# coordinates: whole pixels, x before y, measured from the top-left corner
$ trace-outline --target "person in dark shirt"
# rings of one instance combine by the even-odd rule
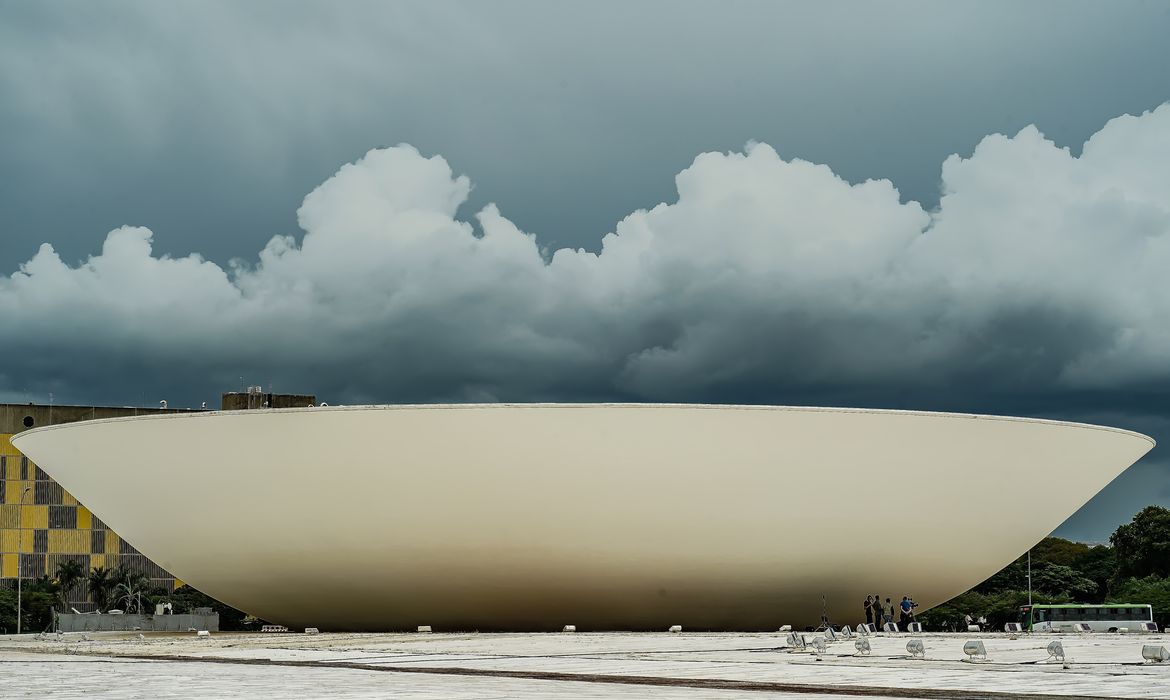
[[[907,596],[904,596],[899,605],[900,611],[899,624],[899,628],[905,632],[908,628],[908,623],[912,621],[912,611],[913,605]]]
[[[873,621],[873,597],[868,595],[864,602],[865,622],[870,625]]]

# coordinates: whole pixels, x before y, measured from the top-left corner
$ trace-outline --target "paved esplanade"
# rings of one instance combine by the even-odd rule
[[[870,655],[856,655],[853,639],[830,643],[824,655],[787,650],[784,634],[685,633],[513,634],[217,634],[209,638],[169,634],[97,633],[86,635],[0,637],[0,660],[6,697],[21,695],[88,698],[227,697],[319,697],[366,698],[394,696],[449,698],[624,697],[680,698],[837,697],[995,698],[1066,697],[1170,698],[1170,664],[1143,664],[1141,646],[1170,644],[1170,636],[1158,635],[905,635],[872,637]],[[989,660],[964,663],[962,646],[969,639],[983,640]],[[1067,662],[1049,661],[1046,646],[1053,640],[1062,641]],[[905,648],[910,638],[924,641],[926,659],[911,659]]]

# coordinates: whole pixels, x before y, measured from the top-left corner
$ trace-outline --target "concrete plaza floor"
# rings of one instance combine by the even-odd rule
[[[646,697],[651,698],[866,697],[969,698],[1066,697],[1170,698],[1170,664],[1143,663],[1142,645],[1170,645],[1170,636],[1130,634],[1044,635],[965,634],[881,635],[870,638],[872,653],[859,656],[851,639],[830,643],[824,655],[787,649],[784,634],[684,633],[468,634],[254,634],[216,633],[207,639],[188,634],[101,633],[0,637],[0,697],[154,698],[219,697],[375,698],[389,696],[429,698]],[[964,662],[963,643],[971,638],[985,642],[987,661]],[[1063,642],[1066,663],[1049,660],[1046,647],[1053,639]],[[922,639],[927,658],[913,660],[905,649],[909,639]]]

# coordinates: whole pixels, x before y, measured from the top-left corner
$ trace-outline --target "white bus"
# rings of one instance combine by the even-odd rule
[[[1148,626],[1142,623],[1153,623],[1152,606],[1147,604],[1120,603],[1116,604],[1039,604],[1020,607],[1022,625],[1025,630],[1040,632],[1076,632],[1078,623],[1086,624],[1093,632],[1115,632],[1123,628],[1133,631],[1146,631]]]

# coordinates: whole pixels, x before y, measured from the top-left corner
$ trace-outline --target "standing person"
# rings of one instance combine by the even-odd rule
[[[867,624],[871,624],[873,621],[873,596],[867,596],[863,604],[865,616],[865,620]]]
[[[911,613],[913,605],[912,604],[907,596],[903,596],[903,598],[899,605],[900,612],[899,621],[899,628],[904,631],[908,629],[907,625],[911,620],[912,613]]]
[[[884,623],[894,623],[894,606],[891,601],[891,599],[886,597],[884,606],[882,606]]]

